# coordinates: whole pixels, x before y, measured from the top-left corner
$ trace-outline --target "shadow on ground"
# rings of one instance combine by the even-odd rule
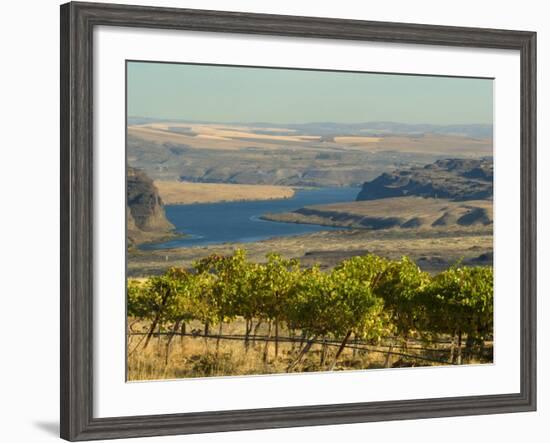
[[[32,424],[37,428],[40,429],[46,433],[52,435],[57,436],[55,437],[59,436],[59,423],[56,421],[39,421]]]

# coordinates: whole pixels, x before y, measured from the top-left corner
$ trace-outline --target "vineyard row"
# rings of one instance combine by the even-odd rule
[[[129,280],[128,285],[128,315],[149,325],[141,345],[145,349],[154,335],[161,331],[174,335],[184,333],[189,322],[198,321],[204,325],[204,335],[211,335],[210,328],[218,327],[218,340],[224,338],[223,325],[239,319],[245,321],[245,332],[241,338],[246,348],[257,335],[260,325],[267,325],[267,332],[263,338],[266,347],[273,342],[278,356],[278,343],[286,338],[281,336],[283,329],[290,333],[288,339],[298,339],[300,345],[288,369],[293,370],[316,342],[338,347],[331,369],[335,365],[343,350],[349,347],[352,339],[375,347],[391,337],[398,337],[403,347],[412,338],[431,345],[445,339],[451,341],[449,362],[462,364],[463,347],[468,358],[476,354],[481,358],[484,353],[485,341],[492,339],[493,323],[493,267],[465,267],[458,264],[434,276],[422,271],[411,259],[390,260],[370,254],[347,259],[327,273],[317,267],[303,268],[297,259],[287,259],[276,253],[268,254],[265,264],[248,261],[244,250],[238,250],[230,256],[212,255],[196,262],[191,269],[172,268],[164,274],[141,281]]]

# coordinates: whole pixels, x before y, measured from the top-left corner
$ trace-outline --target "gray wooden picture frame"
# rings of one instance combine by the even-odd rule
[[[61,437],[70,441],[321,425],[527,411],[536,410],[536,33],[532,32],[304,17],[88,3],[69,3],[61,6],[61,197],[61,342]],[[93,416],[93,189],[93,123],[92,80],[93,28],[100,25],[145,28],[222,32],[315,38],[355,40],[518,50],[521,60],[521,288],[519,296],[521,305],[521,393],[492,395],[277,408],[156,415],[97,418]]]

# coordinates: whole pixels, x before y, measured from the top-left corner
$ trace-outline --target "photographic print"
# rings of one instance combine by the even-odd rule
[[[127,377],[128,381],[451,365],[488,364],[493,360],[493,78],[479,78],[136,61],[126,61],[127,258]]]

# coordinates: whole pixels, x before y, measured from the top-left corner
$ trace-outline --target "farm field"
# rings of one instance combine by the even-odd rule
[[[375,137],[357,128],[338,125],[328,129],[321,126],[307,125],[294,128],[272,127],[268,124],[254,126],[186,123],[170,121],[135,124],[128,125],[128,160],[130,165],[143,170],[154,180],[208,183],[326,187],[358,185],[402,165],[421,165],[452,156],[463,158],[475,158],[492,154],[492,140],[469,135],[440,133],[412,134],[382,133]]]
[[[461,154],[473,154],[477,155],[481,152],[491,153],[492,145],[482,138],[471,137],[467,138],[461,135],[445,134],[431,134],[419,136],[389,134],[381,136],[372,136],[367,134],[337,135],[343,129],[335,129],[334,134],[328,138],[324,135],[317,135],[314,130],[307,131],[281,127],[273,128],[268,125],[252,127],[245,125],[231,125],[186,123],[172,122],[165,122],[131,125],[127,128],[129,135],[153,142],[171,142],[188,146],[194,149],[235,150],[254,148],[265,150],[277,149],[282,144],[296,145],[296,149],[307,149],[311,143],[326,143],[326,148],[337,150],[350,149],[360,151],[387,151],[398,146],[400,151],[408,151],[422,153],[437,153],[449,156],[454,150]]]

